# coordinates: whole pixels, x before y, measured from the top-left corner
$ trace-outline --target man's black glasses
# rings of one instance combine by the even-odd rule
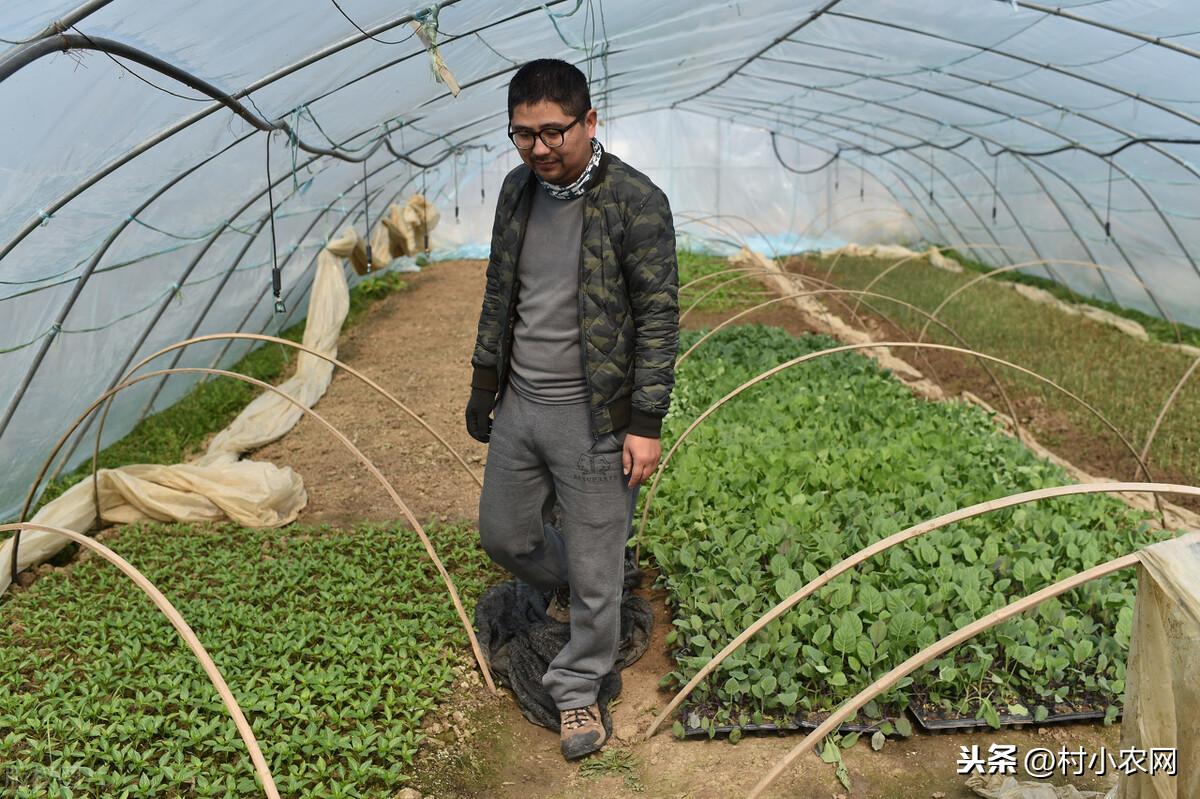
[[[509,137],[517,148],[523,150],[528,150],[534,147],[536,139],[540,138],[545,145],[550,148],[559,148],[564,143],[566,131],[575,125],[586,116],[586,112],[576,117],[568,126],[561,128],[546,128],[536,133],[529,131],[509,131]]]

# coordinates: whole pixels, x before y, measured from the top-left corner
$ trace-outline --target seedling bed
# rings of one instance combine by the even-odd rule
[[[646,543],[661,571],[657,583],[668,591],[673,626],[665,638],[677,664],[663,686],[682,686],[728,642],[774,606],[843,558],[905,527],[985,500],[1069,482],[1068,475],[1003,434],[985,412],[966,404],[925,402],[863,356],[845,353],[801,364],[760,383],[713,414],[675,454],[651,512]],[[1148,527],[1146,517],[1108,496],[1060,497],[956,523],[890,550],[835,579],[757,633],[723,662],[693,706],[707,722],[677,725],[676,735],[714,734],[713,723],[743,730],[805,728],[794,712],[830,711],[910,655],[983,616],[1070,574],[1171,535]],[[956,702],[977,694],[988,705],[966,709],[983,720],[921,716],[932,724],[999,727],[1004,697],[1029,697],[1037,716],[1007,722],[1041,724],[1039,706],[1058,695],[1083,707],[1058,707],[1059,714],[1104,709],[1120,701],[1131,628],[1134,574],[1122,573],[1099,580],[998,626],[898,682],[879,703],[906,710],[915,697],[941,696]],[[722,331],[679,367],[673,409],[664,426],[665,443],[672,443],[704,409],[745,381],[791,358],[838,345],[833,340],[747,324]],[[743,724],[746,706],[762,713],[753,721],[791,719],[771,726]],[[686,330],[680,344],[686,349],[700,334]]]

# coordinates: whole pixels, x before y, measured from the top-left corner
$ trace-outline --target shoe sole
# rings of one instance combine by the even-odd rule
[[[570,761],[577,760],[599,751],[603,747],[607,740],[607,735],[596,743],[587,745],[589,747],[581,751],[568,753],[565,748],[561,750],[565,760]]]

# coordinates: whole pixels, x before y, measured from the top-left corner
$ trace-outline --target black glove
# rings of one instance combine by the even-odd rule
[[[476,440],[485,443],[489,442],[492,423],[490,415],[495,402],[495,392],[485,389],[473,388],[466,409],[466,426],[468,434]]]

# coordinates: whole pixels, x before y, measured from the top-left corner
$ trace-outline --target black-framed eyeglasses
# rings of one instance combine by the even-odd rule
[[[557,148],[563,145],[566,132],[586,116],[586,112],[578,116],[568,125],[562,128],[545,128],[537,132],[527,131],[509,131],[509,137],[517,148],[521,150],[529,150],[533,148],[538,138],[549,148]]]

